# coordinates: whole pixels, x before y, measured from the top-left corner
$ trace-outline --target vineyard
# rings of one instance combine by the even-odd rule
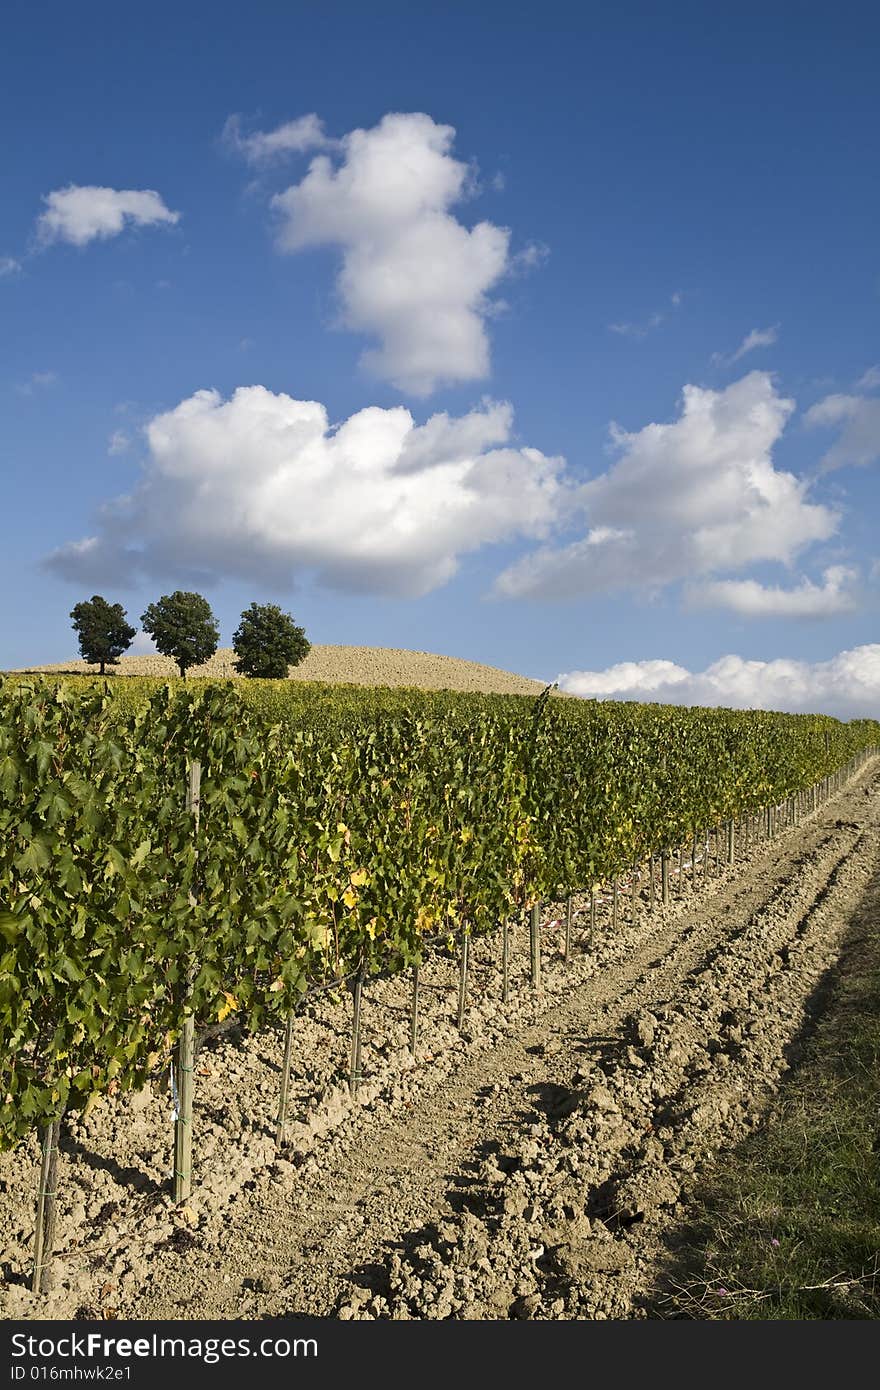
[[[410,1047],[420,1044],[420,978],[433,952],[456,961],[458,1023],[465,1019],[472,943],[501,958],[505,1000],[510,994],[510,926],[530,921],[528,985],[541,990],[542,935],[559,928],[566,960],[577,911],[593,926],[598,903],[608,910],[610,928],[668,902],[673,887],[733,861],[822,804],[878,749],[880,725],[815,717],[537,699],[265,684],[181,686],[136,679],[118,683],[8,678],[0,687],[0,1069],[0,1146],[11,1149],[38,1128],[43,1141],[33,1288],[44,1288],[51,1249],[59,1122],[171,1072],[175,1097],[174,1198],[183,1203],[192,1187],[194,1051],[199,1040],[235,1025],[248,1036],[283,1026],[275,1141],[284,1146],[298,1025],[315,997],[350,991],[352,1031],[346,1081],[355,1094],[361,1077],[360,1012],[366,987],[407,972]],[[541,903],[561,902],[562,917],[542,924]]]

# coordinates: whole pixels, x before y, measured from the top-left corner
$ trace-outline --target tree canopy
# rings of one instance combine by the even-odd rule
[[[177,663],[182,678],[189,668],[203,664],[216,652],[219,640],[219,629],[208,601],[200,594],[178,590],[148,606],[141,618],[143,629],[153,637],[157,650]]]
[[[256,678],[279,679],[287,677],[289,666],[300,664],[311,648],[303,628],[296,625],[291,615],[274,604],[259,605],[253,602],[241,615],[241,620],[232,640],[237,659],[236,668],[242,675]]]
[[[115,665],[122,653],[129,648],[137,630],[126,622],[126,610],[119,603],[111,604],[100,595],[94,595],[91,599],[77,603],[71,611],[72,625],[78,636],[81,655],[86,662],[99,665],[101,675],[105,674],[106,664]]]

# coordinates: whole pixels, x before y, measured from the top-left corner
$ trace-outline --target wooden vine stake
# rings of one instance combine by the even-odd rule
[[[669,901],[669,857],[665,849],[661,855],[661,900],[663,905],[668,905]]]
[[[731,866],[734,862],[734,822],[732,819],[727,821],[727,864]]]
[[[540,903],[534,903],[531,909],[530,924],[531,986],[533,991],[539,991],[541,987],[540,932]]]
[[[32,1293],[37,1294],[48,1293],[50,1263],[53,1251],[56,1216],[57,1174],[61,1119],[58,1117],[48,1122],[43,1128],[41,1161],[36,1218],[32,1286]]]
[[[174,1165],[174,1202],[179,1203],[190,1197],[192,1184],[192,1133],[194,1046],[194,1016],[191,1009],[192,962],[188,962],[182,1002],[182,1016],[176,1067],[177,1110],[175,1122]],[[193,818],[194,836],[198,834],[200,810],[201,762],[193,759],[189,765],[186,808]],[[190,894],[190,906],[195,906],[195,897]]]
[[[568,894],[566,901],[565,929],[564,948],[564,959],[567,964],[570,959],[573,908],[572,899],[572,895]]]
[[[654,858],[653,854],[648,857],[648,877],[649,899],[649,908],[654,909],[656,900],[655,881],[655,867]]]
[[[280,1148],[284,1144],[287,1118],[288,1096],[291,1067],[294,1020],[296,1011],[291,1009],[287,1015],[282,1066],[279,1111],[277,1124],[276,1145]]]
[[[364,969],[362,965],[355,978],[352,989],[353,1001],[353,1018],[352,1041],[349,1081],[349,1086],[351,1097],[356,1099],[360,1086],[362,1072],[361,1065],[361,1021]]]
[[[612,888],[612,931],[616,933],[618,925],[618,906],[619,888],[617,875],[614,876]]]
[[[509,1002],[510,995],[509,972],[509,920],[506,915],[502,921],[502,1002],[505,1004]]]
[[[458,1029],[461,1033],[464,1025],[467,1003],[468,971],[469,967],[469,949],[470,935],[466,928],[462,928],[461,944],[457,1025]]]
[[[415,1058],[418,1041],[419,984],[419,962],[417,961],[413,964],[412,973],[411,1009],[410,1026],[410,1052]]]
[[[631,893],[631,914],[633,922],[636,922],[638,918],[639,898],[638,889],[639,873],[639,869],[638,865],[634,865],[632,870]]]

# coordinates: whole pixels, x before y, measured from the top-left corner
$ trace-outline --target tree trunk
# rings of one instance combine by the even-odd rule
[[[99,664],[100,666],[100,670],[99,674],[103,677],[105,674],[105,661],[101,660]]]

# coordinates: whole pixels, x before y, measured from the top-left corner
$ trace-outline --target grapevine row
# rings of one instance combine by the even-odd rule
[[[870,720],[844,724],[822,717],[507,697],[351,692],[254,684],[243,694],[231,684],[79,683],[10,679],[0,682],[0,1147],[115,1088],[139,1086],[169,1058],[183,1028],[203,1028],[233,1016],[252,1030],[288,1018],[309,988],[417,965],[427,939],[484,931],[542,900],[615,879],[649,858],[803,791],[880,745],[880,726]],[[196,817],[191,791],[196,766],[200,774]]]

